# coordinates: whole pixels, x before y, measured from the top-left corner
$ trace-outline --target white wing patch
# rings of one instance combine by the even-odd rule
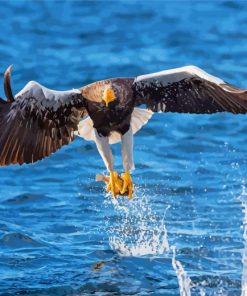
[[[210,74],[198,67],[194,66],[186,66],[187,70],[188,71],[191,73],[196,75],[204,79],[219,85],[219,84],[226,83],[223,80],[217,77]]]
[[[198,67],[191,65],[190,66],[186,66],[178,68],[171,69],[145,75],[138,76],[135,81],[137,82],[145,80],[151,80],[149,81],[155,80],[159,78],[159,82],[163,80],[165,85],[169,83],[177,82],[183,79],[192,77],[196,75],[204,79],[214,83],[219,84],[225,83],[223,80],[208,73]]]
[[[56,111],[58,107],[62,104],[66,104],[70,102],[70,97],[71,95],[80,94],[80,90],[76,89],[74,89],[66,91],[60,91],[52,90],[47,88],[35,81],[31,81],[26,84],[26,85],[20,92],[15,95],[15,99],[18,99],[18,97],[23,97],[23,99],[27,98],[34,97],[39,99],[42,106],[51,108]]]
[[[132,112],[131,123],[132,130],[133,134],[140,130],[143,125],[145,125],[152,116],[153,112],[149,110],[138,108],[134,108],[134,111]],[[87,117],[87,118],[81,121],[78,126],[78,131],[74,133],[75,135],[85,139],[85,140],[90,141],[95,141],[95,133],[93,125],[93,122],[90,117]],[[109,144],[113,144],[121,142],[121,135],[117,132],[112,132],[109,137]]]

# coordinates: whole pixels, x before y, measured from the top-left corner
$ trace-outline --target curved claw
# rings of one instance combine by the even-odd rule
[[[128,191],[128,195],[129,199],[132,199],[133,188],[133,184],[131,176],[129,172],[128,171],[126,172],[121,174],[121,178],[123,181],[123,186],[121,192],[121,194],[123,194],[127,191]]]
[[[118,177],[118,173],[113,171],[110,171],[110,176],[109,181],[107,185],[106,190],[107,192],[111,191],[114,198],[116,198],[117,194],[121,191],[121,185]]]

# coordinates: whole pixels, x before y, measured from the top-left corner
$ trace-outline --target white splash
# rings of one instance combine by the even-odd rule
[[[200,296],[206,296],[206,293],[204,288],[200,288]]]
[[[175,247],[171,247],[172,252],[173,250],[172,265],[177,275],[179,286],[180,292],[180,296],[191,296],[191,280],[184,269],[180,261],[176,260],[176,251]]]
[[[243,221],[243,229],[244,247],[242,259],[243,268],[242,277],[242,291],[241,296],[247,296],[247,195],[246,188],[244,182],[243,182],[241,195],[237,198],[241,201],[243,209],[244,216]]]
[[[135,256],[135,257],[147,255],[160,255],[166,253],[167,250],[169,250],[169,246],[165,236],[166,230],[165,225],[160,224],[160,226],[155,228],[151,230],[151,233],[145,225],[134,235],[134,241],[132,236],[132,242],[127,242],[118,236],[114,236],[109,239],[109,241],[111,248],[117,250],[120,255],[125,256]],[[121,227],[119,230],[121,231]]]
[[[114,200],[110,199],[114,205],[115,211],[117,214],[117,222],[113,225],[109,225],[108,231],[110,247],[118,252],[122,256],[133,256],[156,255],[161,255],[169,252],[169,244],[167,240],[167,231],[165,225],[164,218],[160,220],[159,216],[154,213],[149,205],[148,199],[144,194],[138,197],[134,196],[133,200],[129,201],[125,199]]]
[[[191,281],[180,261],[176,259],[175,247],[169,245],[165,223],[165,219],[160,217],[151,207],[150,199],[144,192],[140,194],[140,190],[135,190],[135,195],[132,201],[124,199],[115,200],[111,198],[107,199],[106,203],[109,207],[109,202],[113,203],[117,218],[113,225],[108,224],[108,228],[109,242],[110,246],[113,250],[117,251],[120,256],[133,256],[137,257],[149,255],[154,256],[164,256],[168,257],[172,252],[172,265],[176,273],[180,290],[180,296],[191,296]],[[164,214],[165,215],[169,207],[168,206]]]

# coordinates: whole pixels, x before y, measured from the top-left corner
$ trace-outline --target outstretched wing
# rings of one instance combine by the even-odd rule
[[[218,112],[231,112],[236,114],[241,113],[247,113],[247,90],[244,90],[231,85],[218,78],[213,76],[194,66],[188,66],[180,68],[174,69],[137,77],[133,85],[136,99],[136,105],[145,104],[147,108],[155,112],[159,111],[164,112],[197,113],[208,114]]]
[[[74,90],[62,92],[50,90],[35,82],[29,82],[24,89],[11,100],[5,101],[0,99],[0,165],[32,163],[48,156],[73,140],[74,136],[74,131],[77,130],[78,124],[85,111],[83,99],[80,90]]]

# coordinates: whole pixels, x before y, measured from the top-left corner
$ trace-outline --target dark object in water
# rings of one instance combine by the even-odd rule
[[[105,261],[98,261],[100,262],[96,262],[93,267],[92,270],[96,272],[100,271],[105,264],[107,264],[107,262]]]

